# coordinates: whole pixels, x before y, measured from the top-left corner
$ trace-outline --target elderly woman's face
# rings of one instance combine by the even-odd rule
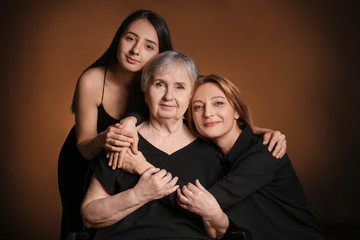
[[[191,80],[185,68],[180,64],[176,65],[166,69],[161,69],[154,77],[154,79],[150,82],[145,95],[146,101],[149,107],[150,111],[150,115],[156,118],[163,119],[178,119],[182,118],[187,109],[191,95],[192,87]]]

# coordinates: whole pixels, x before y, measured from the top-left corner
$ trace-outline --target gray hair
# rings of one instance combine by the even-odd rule
[[[192,87],[199,74],[198,68],[192,59],[184,54],[174,51],[166,51],[155,56],[146,64],[142,71],[141,86],[142,91],[145,92],[147,88],[149,83],[159,71],[163,69],[167,69],[178,64],[182,64],[182,65],[187,71],[191,80]]]

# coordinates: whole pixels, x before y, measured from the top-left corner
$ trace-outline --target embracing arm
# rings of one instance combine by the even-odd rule
[[[255,134],[263,135],[263,143],[264,145],[268,145],[268,151],[272,151],[273,149],[272,155],[278,159],[284,156],[287,147],[285,135],[280,132],[281,131],[276,131],[269,129],[252,126],[251,128]]]
[[[75,112],[76,128],[78,149],[85,158],[90,160],[100,154],[103,149],[115,151],[119,151],[121,146],[129,146],[133,136],[128,132],[123,130],[120,124],[115,125],[108,128],[104,131],[98,134],[97,130],[98,106],[101,102],[103,83],[104,70],[100,68],[93,68],[83,73],[78,82],[75,93]]]
[[[205,230],[209,237],[216,238],[218,239],[223,237],[227,230],[230,224],[229,220],[227,216],[222,210],[213,195],[206,190],[200,183],[197,179],[194,184],[189,183],[181,188],[183,189],[177,189],[178,197],[178,205],[187,210],[197,214],[201,216],[203,220]]]
[[[104,188],[94,174],[88,190],[83,201],[81,208],[81,212],[84,222],[87,227],[97,228],[101,228],[109,226],[121,220],[148,202],[161,198],[177,190],[177,185],[176,187],[177,177],[172,178],[172,175],[164,170],[153,168],[146,171],[140,178],[138,183],[132,188],[114,195],[110,195]]]

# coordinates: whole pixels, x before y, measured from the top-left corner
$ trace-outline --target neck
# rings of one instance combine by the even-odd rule
[[[171,135],[175,135],[181,133],[183,133],[184,127],[183,120],[182,118],[178,119],[156,119],[152,117],[149,118],[148,125],[149,131],[153,133],[154,134],[161,136]]]
[[[236,141],[240,135],[242,131],[239,127],[237,123],[235,123],[234,126],[231,131],[228,132],[228,133],[214,139],[213,138],[214,143],[218,146],[225,156],[228,156]]]
[[[133,72],[127,71],[122,68],[119,66],[117,66],[116,70],[113,72],[112,72],[115,81],[126,85],[130,84],[133,80],[134,78],[138,76],[139,72]]]

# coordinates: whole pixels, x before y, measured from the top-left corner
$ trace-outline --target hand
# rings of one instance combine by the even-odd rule
[[[130,147],[131,144],[135,142],[136,139],[133,133],[123,129],[123,126],[119,123],[116,124],[107,128],[106,130],[99,134],[99,145],[103,147],[104,149],[108,151],[119,152],[122,150],[122,147]],[[137,133],[136,136],[137,138]]]
[[[270,151],[271,152],[273,150],[272,154],[272,156],[276,157],[278,159],[284,156],[287,146],[286,142],[285,135],[280,132],[281,131],[277,131],[269,130],[271,131],[266,132],[263,137],[263,144],[265,145],[269,144],[268,147],[268,151]],[[273,151],[274,146],[276,145],[275,149]]]
[[[129,147],[122,147],[120,152],[107,152],[107,153],[106,157],[109,158],[109,162],[108,165],[113,167],[112,168],[114,171],[117,168],[121,168],[122,164],[122,159],[124,159],[126,154],[129,149]]]
[[[178,204],[183,208],[187,210],[195,213],[203,217],[207,217],[211,214],[214,213],[214,209],[219,209],[221,210],[219,205],[217,201],[212,194],[207,191],[200,183],[199,180],[195,180],[195,185],[189,182],[187,185],[183,186],[181,190],[177,188],[178,200]]]
[[[223,237],[227,230],[229,226],[229,220],[226,214],[222,210],[213,195],[206,190],[200,183],[197,179],[194,185],[190,183],[183,187],[181,192],[179,188],[177,189],[178,197],[178,203],[181,207],[197,214],[201,216],[203,220],[204,226],[206,232],[209,237],[218,239]]]
[[[179,177],[172,177],[171,173],[165,170],[161,170],[158,168],[151,168],[144,172],[144,173],[140,178],[138,182],[133,189],[137,198],[141,202],[148,202],[154,200],[159,199],[172,193],[179,187],[176,183],[177,183]]]
[[[137,130],[136,126],[137,120],[135,117],[129,116],[131,117],[127,117],[121,120],[120,123],[126,131],[131,132],[134,137],[134,141],[131,145],[130,147],[133,153],[136,154],[137,154],[138,148],[138,137]]]
[[[141,175],[148,169],[154,166],[148,162],[147,161],[141,152],[138,152],[138,154],[133,154],[132,151],[128,150],[124,159],[124,160],[121,165],[121,168],[126,171],[130,173]]]

